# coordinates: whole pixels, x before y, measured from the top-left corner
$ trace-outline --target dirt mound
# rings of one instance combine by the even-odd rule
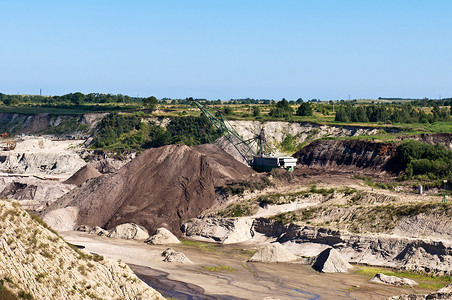
[[[165,228],[158,228],[154,233],[154,234],[145,241],[146,243],[156,245],[161,245],[176,244],[180,243],[180,242],[175,235]]]
[[[348,272],[349,269],[352,269],[352,267],[341,255],[338,251],[332,248],[327,248],[319,254],[313,266],[314,269],[320,272],[329,273],[343,273]]]
[[[186,257],[186,255],[180,252],[178,252],[174,250],[171,248],[167,248],[162,254],[163,257],[164,255],[164,262],[174,263],[187,264],[192,263],[192,261]]]
[[[402,169],[397,159],[397,145],[394,143],[383,143],[355,140],[323,140],[321,141],[315,141],[293,155],[298,160],[298,164],[297,168],[310,167],[308,168],[335,170],[367,170],[373,172],[386,172],[397,173]]]
[[[257,252],[251,257],[249,261],[256,262],[285,262],[294,261],[299,258],[293,254],[285,248],[279,243],[275,241],[275,243],[268,244],[260,248],[258,252]]]
[[[117,226],[109,232],[108,237],[113,238],[127,239],[146,240],[148,237],[149,239],[149,235],[146,231],[146,230],[137,225],[133,223],[126,223]]]
[[[91,165],[87,164],[76,172],[76,173],[66,180],[64,183],[69,184],[80,185],[86,181],[92,178],[102,175],[98,170]]]
[[[229,180],[240,180],[248,177],[255,173],[252,169],[238,162],[221,149],[213,145],[202,145],[194,147],[190,147],[183,145],[171,145],[158,148],[148,149],[122,168],[116,173],[95,178],[80,186],[64,196],[48,208],[46,212],[63,207],[74,206],[80,209],[76,225],[98,226],[109,229],[123,223],[135,223],[144,227],[151,233],[160,227],[165,227],[175,234],[180,236],[180,225],[185,221],[196,216],[204,210],[212,206],[215,202],[215,188],[222,185]]]

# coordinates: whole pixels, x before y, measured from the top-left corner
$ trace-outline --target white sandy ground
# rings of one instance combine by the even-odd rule
[[[13,139],[16,144],[15,150],[6,151],[0,150],[0,155],[5,156],[10,156],[6,163],[8,165],[4,166],[0,165],[0,176],[25,177],[49,178],[61,180],[61,181],[67,179],[81,167],[86,164],[76,153],[76,151],[85,140],[57,140],[50,136],[43,136],[39,137],[35,136],[26,136]],[[44,157],[48,156],[50,161],[57,159],[57,156],[61,158],[65,165],[59,167],[63,170],[60,172],[50,172],[31,169],[24,172],[14,172],[15,169],[21,170],[23,168],[19,167],[20,162],[19,158],[17,161],[11,158],[16,157],[18,158],[24,155],[27,157],[39,156]],[[2,172],[5,167],[14,171],[11,172]],[[6,144],[6,141],[2,141],[1,145]]]
[[[251,263],[246,261],[251,257],[251,253],[242,248],[255,251],[258,245],[249,245],[239,244],[219,246],[213,250],[204,250],[192,245],[170,245],[174,250],[184,253],[194,264],[178,264],[164,263],[161,254],[168,246],[148,245],[138,241],[113,239],[105,237],[91,235],[81,232],[67,231],[60,234],[70,243],[84,246],[87,251],[100,254],[115,259],[120,259],[127,263],[150,268],[169,273],[168,279],[190,283],[201,287],[205,290],[205,294],[214,295],[228,295],[248,299],[263,299],[268,296],[280,299],[313,299],[318,295],[323,299],[384,299],[388,297],[405,293],[423,293],[427,290],[415,288],[384,286],[368,282],[368,277],[352,273],[348,274],[322,274],[315,272],[309,265],[281,263]],[[226,271],[214,271],[205,269],[206,266],[227,266],[235,270]]]

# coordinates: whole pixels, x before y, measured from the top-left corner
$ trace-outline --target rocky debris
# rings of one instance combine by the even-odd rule
[[[121,154],[109,152],[102,150],[86,150],[80,152],[80,156],[89,161],[91,165],[101,173],[104,174],[117,172],[119,170],[133,159],[136,157],[137,153],[133,152],[127,153],[121,153]]]
[[[394,143],[382,143],[358,140],[321,140],[313,142],[296,153],[292,156],[298,159],[298,168],[308,167],[318,169],[338,170],[357,171],[383,172],[398,173],[401,169],[400,161],[397,158],[397,145]]]
[[[153,235],[148,238],[145,242],[146,243],[154,245],[161,245],[176,244],[180,243],[180,242],[176,236],[167,229],[165,228],[158,228],[153,234]]]
[[[10,177],[6,176],[4,177],[0,177],[0,198],[15,200],[20,201],[24,208],[36,211],[40,211],[71,190],[74,186],[69,186],[57,181],[44,180],[33,177],[22,177],[14,176]]]
[[[407,278],[401,278],[396,276],[392,276],[386,275],[382,273],[377,273],[370,281],[370,282],[384,284],[399,286],[409,286],[411,287],[417,285],[419,284],[415,281]]]
[[[346,260],[350,263],[355,263],[364,264],[432,273],[443,275],[447,275],[452,273],[452,243],[447,241],[438,241],[426,239],[421,239],[397,237],[385,235],[374,236],[362,234],[352,234],[336,230],[291,224],[286,225],[272,220],[262,218],[256,219],[253,225],[253,230],[257,233],[262,233],[269,237],[275,237],[279,243],[291,242],[291,250],[298,244],[302,246],[304,242],[316,243],[330,246],[337,249]]]
[[[98,226],[96,226],[90,230],[89,233],[90,234],[102,236],[108,236],[109,232],[106,230]]]
[[[252,239],[252,232],[251,228],[254,221],[250,218],[204,218],[200,219],[193,219],[183,224],[182,228],[182,232],[188,237],[196,239],[219,242],[223,244],[228,244],[246,241]]]
[[[0,153],[0,172],[19,174],[27,174],[40,175],[44,177],[50,175],[61,175],[70,176],[86,164],[76,153],[66,152],[67,153],[57,151],[53,152],[21,152],[17,149],[11,151]]]
[[[287,262],[294,261],[299,258],[293,254],[286,249],[279,243],[275,241],[275,243],[266,244],[259,249],[248,261],[255,262]]]
[[[321,252],[317,257],[312,267],[317,271],[325,273],[345,273],[349,271],[349,270],[353,268],[341,255],[337,250],[332,248],[328,248]]]
[[[145,229],[134,223],[126,223],[117,226],[111,230],[109,232],[107,236],[111,238],[131,239],[140,240],[145,240],[149,238],[149,234],[148,233]]]
[[[90,164],[86,164],[73,175],[65,181],[64,182],[64,183],[69,184],[80,185],[88,180],[99,176],[102,175],[99,171]]]
[[[255,173],[252,169],[238,162],[218,147],[211,145],[202,145],[194,147],[190,147],[183,145],[170,145],[146,150],[117,172],[112,174],[91,179],[85,184],[76,188],[61,198],[47,209],[45,213],[62,207],[75,206],[80,209],[76,225],[100,226],[106,228],[111,228],[120,224],[132,222],[144,226],[150,233],[161,227],[166,227],[177,235],[181,234],[180,227],[185,221],[198,215],[203,211],[213,205],[216,201],[215,188],[224,184],[229,180],[243,180]]]
[[[440,289],[435,292],[428,294],[406,294],[398,296],[394,296],[387,299],[388,300],[437,300],[441,299],[445,300],[452,299],[452,284],[447,285],[447,286]]]
[[[176,251],[171,248],[167,248],[162,254],[163,257],[164,255],[164,262],[177,263],[185,264],[190,263],[192,263],[192,261],[185,256],[185,254]]]
[[[83,225],[79,226],[76,230],[77,231],[84,232],[88,232],[92,229],[90,227],[85,225]]]
[[[31,217],[27,212],[19,208],[19,204],[0,200],[0,278],[10,278],[2,282],[4,286],[16,294],[20,294],[37,299],[83,299],[87,298],[108,299],[164,299],[160,294],[139,279],[128,266],[123,263],[92,255],[82,251],[72,249],[64,240]]]

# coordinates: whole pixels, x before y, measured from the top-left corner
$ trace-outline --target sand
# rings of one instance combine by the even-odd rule
[[[228,245],[217,245],[206,248],[183,244],[171,246],[176,251],[183,252],[194,264],[173,264],[165,263],[161,254],[168,246],[148,245],[134,240],[119,240],[96,236],[81,232],[62,232],[63,237],[70,243],[85,246],[86,250],[116,259],[120,259],[128,264],[132,264],[140,277],[160,276],[159,279],[166,278],[166,287],[175,293],[165,295],[177,298],[177,293],[182,292],[193,293],[206,299],[232,299],[236,298],[249,299],[263,299],[267,296],[282,299],[312,299],[318,296],[322,299],[381,299],[405,293],[428,293],[429,289],[398,287],[371,284],[368,276],[354,273],[346,274],[322,274],[315,271],[308,265],[281,263],[256,263],[246,262],[252,255],[251,250],[255,251],[253,246],[246,246],[242,244]],[[157,289],[158,283],[154,283]]]

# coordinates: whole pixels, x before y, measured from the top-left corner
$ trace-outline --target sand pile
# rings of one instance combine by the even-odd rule
[[[249,261],[258,262],[287,262],[297,260],[297,256],[296,256],[286,249],[279,243],[275,241],[275,243],[268,244],[260,248],[258,252],[257,252],[251,257]]]
[[[80,185],[86,181],[92,178],[98,177],[98,176],[102,175],[98,170],[91,165],[87,164],[79,170],[64,182],[64,183],[69,184]]]
[[[176,244],[180,243],[180,242],[175,235],[165,228],[158,228],[151,237],[150,237],[144,242],[146,243],[154,245],[161,245]]]
[[[180,236],[180,227],[183,222],[196,216],[204,210],[212,206],[215,201],[215,187],[222,185],[228,180],[237,180],[244,179],[255,173],[252,169],[238,162],[221,149],[213,145],[202,145],[194,147],[190,147],[183,145],[170,145],[158,148],[148,149],[115,173],[95,178],[80,186],[65,195],[48,208],[44,214],[56,209],[67,207],[76,207],[80,210],[75,225],[99,226],[103,228],[110,229],[120,224],[133,222],[146,228],[148,232],[152,232],[161,227],[165,227],[175,234]]]
[[[321,252],[316,259],[315,263],[313,264],[313,268],[317,271],[327,273],[343,273],[348,272],[348,270],[353,268],[341,255],[336,249],[332,248],[328,248]]]
[[[109,232],[108,237],[113,238],[128,239],[145,240],[150,237],[149,236],[148,232],[140,226],[136,224],[132,223],[126,223],[117,226]]]

